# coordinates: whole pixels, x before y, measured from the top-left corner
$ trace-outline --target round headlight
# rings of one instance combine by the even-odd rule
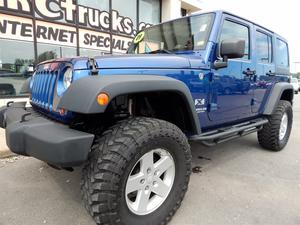
[[[65,89],[67,89],[71,84],[73,76],[73,72],[71,68],[68,68],[65,72],[63,78],[63,84]]]

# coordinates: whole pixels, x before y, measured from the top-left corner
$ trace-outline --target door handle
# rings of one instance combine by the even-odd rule
[[[253,76],[257,73],[256,72],[255,70],[250,70],[248,67],[247,69],[243,71],[243,74],[247,76]]]
[[[268,76],[275,76],[276,75],[275,71],[274,74],[271,70],[265,74]]]

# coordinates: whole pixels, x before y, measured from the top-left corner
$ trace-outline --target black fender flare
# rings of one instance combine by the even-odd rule
[[[85,114],[91,114],[104,113],[108,105],[100,106],[97,102],[97,97],[101,92],[109,94],[109,99],[111,100],[118,96],[126,94],[132,94],[144,92],[169,91],[179,93],[183,98],[188,108],[189,115],[194,127],[195,133],[200,134],[201,132],[200,123],[195,107],[194,102],[189,89],[183,82],[169,77],[153,75],[109,75],[104,76],[90,76],[82,78],[74,82],[66,91],[61,98],[58,104],[58,108],[63,108],[70,111]]]
[[[287,91],[291,91],[291,96],[288,100],[292,103],[294,95],[294,91],[293,87],[290,83],[282,82],[278,82],[280,83],[276,83],[272,89],[268,99],[266,103],[265,108],[263,114],[266,115],[271,115],[281,99],[284,92]]]

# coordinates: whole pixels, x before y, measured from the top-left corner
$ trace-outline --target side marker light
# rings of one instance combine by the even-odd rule
[[[109,102],[109,96],[105,93],[100,93],[97,97],[97,101],[99,105],[104,106],[102,105],[107,105]]]

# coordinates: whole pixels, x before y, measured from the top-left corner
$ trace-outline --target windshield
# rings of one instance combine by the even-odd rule
[[[128,51],[129,54],[136,54],[159,53],[172,53],[180,51],[193,50],[198,50],[205,49],[210,32],[214,17],[213,13],[212,13],[188,17],[173,21],[151,27],[145,30],[138,33],[134,39]]]

